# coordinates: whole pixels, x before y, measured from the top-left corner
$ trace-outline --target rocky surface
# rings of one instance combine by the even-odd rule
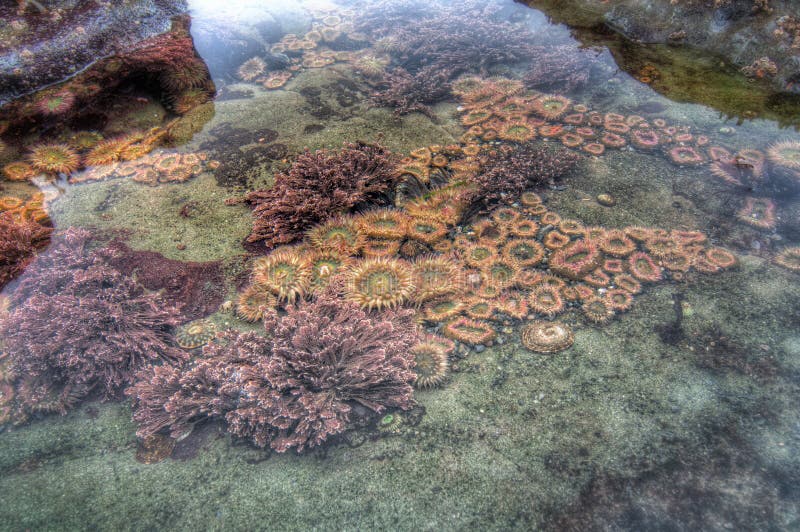
[[[22,95],[62,80],[83,69],[98,59],[124,50],[135,43],[170,29],[170,18],[187,10],[186,0],[139,0],[128,2],[103,2],[92,0],[22,0],[18,2],[7,1],[0,3],[0,105]]]
[[[751,67],[750,76],[767,79],[775,89],[800,94],[800,47],[795,46],[800,42],[792,31],[786,32],[788,17],[797,17],[796,2],[781,0],[769,0],[767,10],[757,7],[763,3],[753,0],[620,0],[612,2],[593,0],[528,0],[527,4],[543,10],[557,21],[576,27],[593,27],[603,25],[631,40],[651,44],[668,44],[693,48],[719,56],[740,69]],[[759,68],[758,60],[765,57],[772,61],[777,70],[774,74],[767,69]]]

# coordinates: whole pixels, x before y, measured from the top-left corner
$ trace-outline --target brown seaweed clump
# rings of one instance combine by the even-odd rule
[[[298,157],[287,172],[278,174],[273,187],[267,190],[258,190],[248,194],[245,201],[252,206],[255,218],[252,232],[247,239],[248,243],[263,241],[267,248],[289,243],[302,238],[306,230],[337,215],[345,213],[357,205],[381,205],[390,203],[390,193],[397,180],[395,169],[395,158],[391,152],[379,145],[360,143],[346,143],[340,150],[334,151],[325,150],[307,151]]]

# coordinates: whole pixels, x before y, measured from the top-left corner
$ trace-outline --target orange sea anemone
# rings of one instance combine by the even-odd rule
[[[557,137],[562,134],[564,129],[562,125],[558,124],[554,124],[552,125],[543,125],[539,127],[538,131],[541,136],[548,138]]]
[[[636,243],[632,240],[621,230],[608,230],[602,240],[600,240],[600,247],[604,253],[617,257],[625,257],[636,250]]]
[[[265,62],[259,57],[254,57],[241,64],[237,71],[238,77],[244,81],[253,81],[264,73],[266,66]]]
[[[447,352],[441,344],[435,342],[423,341],[413,347],[411,350],[415,362],[414,371],[417,377],[414,384],[418,388],[429,388],[437,386],[443,382],[447,375],[448,369],[448,357]]]
[[[478,242],[464,249],[462,254],[463,258],[467,265],[474,267],[481,268],[489,264],[498,257],[497,247],[491,243],[487,242]]]
[[[634,240],[639,242],[643,242],[649,239],[653,236],[653,231],[649,228],[637,226],[628,226],[623,228],[623,232],[629,237]]]
[[[767,155],[769,159],[774,165],[787,168],[796,171],[800,171],[800,141],[785,140],[774,144],[769,147],[767,151]]]
[[[283,248],[273,252],[269,255],[256,260],[253,267],[252,283],[273,292],[280,301],[291,302],[303,297],[308,290],[311,279],[311,268],[308,263],[295,248]]]
[[[528,297],[528,304],[532,310],[540,314],[544,314],[548,316],[553,316],[560,313],[566,308],[559,289],[555,287],[546,285],[537,285],[531,292]]]
[[[110,140],[101,141],[84,156],[84,162],[85,166],[98,166],[111,164],[119,160],[121,153],[129,143],[126,139],[108,139]]]
[[[401,244],[399,240],[379,239],[368,238],[362,243],[361,252],[363,256],[368,258],[387,257],[392,257],[398,254],[400,250]]]
[[[704,157],[692,146],[677,146],[670,149],[668,152],[669,159],[675,164],[681,166],[696,166],[705,163]]]
[[[624,147],[627,143],[624,137],[612,132],[604,132],[600,138],[600,142],[605,146],[611,148],[620,148]]]
[[[499,226],[507,226],[520,219],[521,213],[516,209],[509,207],[501,207],[493,210],[491,217],[494,222]]]
[[[445,324],[443,328],[443,334],[449,338],[467,344],[473,345],[486,344],[494,340],[496,334],[493,328],[488,323],[463,317],[459,317]]]
[[[570,243],[570,237],[558,231],[554,230],[547,233],[543,240],[543,244],[547,249],[554,250],[560,249],[566,246]]]
[[[615,311],[626,311],[632,306],[633,298],[631,293],[623,289],[611,289],[605,292],[604,298],[609,308]]]
[[[511,120],[503,122],[501,126],[497,131],[497,135],[500,139],[517,142],[525,142],[536,136],[536,130],[525,119],[520,119],[516,120]]]
[[[621,273],[614,276],[614,285],[632,294],[637,294],[642,291],[642,284],[633,276],[629,274],[625,273]]]
[[[278,302],[277,297],[268,289],[259,285],[250,285],[239,296],[237,300],[236,310],[236,314],[245,321],[254,322],[261,320],[266,309],[271,309],[275,308]]]
[[[560,223],[561,219],[560,215],[552,211],[548,211],[541,216],[541,223],[544,225],[549,225],[556,226]]]
[[[592,322],[601,324],[609,321],[613,317],[614,312],[610,307],[606,299],[597,297],[593,297],[585,300],[581,308],[585,316]]]
[[[774,261],[776,264],[791,271],[800,272],[800,246],[796,246],[794,247],[787,247],[783,249],[775,256]]]
[[[69,174],[77,170],[80,166],[80,159],[77,153],[66,144],[42,144],[32,148],[29,157],[31,165],[37,170],[52,174]]]
[[[423,315],[426,320],[433,323],[442,322],[459,315],[464,309],[466,304],[461,298],[453,297],[443,297],[427,303],[423,307]]]
[[[549,266],[553,272],[571,279],[581,279],[588,273],[598,267],[602,259],[602,255],[598,247],[592,241],[581,239],[555,251],[550,257]]]
[[[585,115],[582,113],[574,113],[566,116],[561,120],[566,124],[573,125],[580,125],[586,122]]]
[[[545,250],[541,244],[534,240],[528,239],[516,238],[508,241],[505,245],[502,252],[504,258],[521,266],[532,266],[541,262],[545,254]]]
[[[354,259],[329,250],[330,251],[318,251],[314,253],[307,259],[311,270],[311,279],[310,284],[312,292],[318,293],[327,287],[334,276],[349,269],[354,263]]]
[[[573,333],[568,325],[558,322],[536,321],[525,325],[522,329],[520,335],[523,346],[532,351],[539,353],[548,354],[562,351],[572,346],[574,339]]]
[[[366,259],[352,269],[348,285],[348,295],[350,300],[369,310],[397,307],[410,299],[415,290],[412,268],[406,263],[397,259],[377,258],[375,259]]]
[[[594,142],[583,145],[582,150],[594,156],[599,156],[603,154],[605,150],[604,144],[597,142]]]
[[[649,255],[640,251],[635,251],[628,258],[628,268],[630,273],[638,280],[644,282],[655,282],[661,280],[662,276],[660,267],[658,267]]]
[[[721,269],[731,268],[737,264],[737,260],[734,254],[724,248],[716,247],[711,247],[704,250],[701,254],[707,261]]]
[[[407,225],[407,236],[412,239],[418,240],[427,244],[434,244],[438,241],[446,237],[448,233],[447,227],[444,223],[432,218],[412,218]]]
[[[571,101],[566,97],[559,95],[543,95],[532,102],[532,111],[547,120],[555,120],[561,117],[568,111]]]
[[[576,236],[585,234],[585,228],[582,223],[576,220],[570,219],[563,219],[558,223],[558,228],[560,232],[566,235]]]
[[[307,235],[310,242],[316,249],[334,251],[344,255],[356,255],[361,248],[364,242],[364,236],[359,232],[357,224],[353,218],[345,217],[337,217],[315,227],[308,231]]]
[[[584,138],[579,135],[572,133],[567,132],[562,135],[560,139],[563,145],[569,148],[575,148],[579,146],[584,143]]]
[[[515,284],[517,276],[520,270],[517,264],[507,259],[500,258],[496,258],[484,266],[482,270],[487,285],[495,287],[501,290]]]
[[[465,313],[471,318],[476,319],[489,319],[493,316],[495,309],[494,303],[488,300],[473,296],[466,301],[466,305],[464,309]]]
[[[356,220],[359,231],[366,236],[381,239],[398,240],[403,238],[406,234],[406,227],[409,221],[408,217],[398,210],[388,209],[380,209],[367,212],[357,218]]]
[[[30,164],[22,161],[18,161],[7,164],[3,168],[3,173],[9,181],[25,181],[35,176],[36,172]]]
[[[521,293],[515,292],[509,294],[505,294],[497,300],[497,309],[504,314],[518,320],[521,320],[527,318],[529,313],[529,308],[527,300]]]
[[[426,256],[418,259],[412,264],[415,290],[414,298],[417,303],[422,303],[447,294],[460,292],[463,287],[462,273],[453,261],[440,256]]]
[[[625,267],[624,262],[620,259],[607,259],[603,261],[602,269],[606,272],[613,274],[624,273],[624,269]]]
[[[735,214],[738,220],[748,225],[761,229],[772,229],[776,226],[775,204],[770,198],[757,198],[748,196],[745,200],[745,205]]]
[[[602,269],[598,268],[588,273],[583,277],[583,281],[587,284],[594,287],[599,288],[606,287],[610,285],[611,279]]]
[[[542,200],[540,196],[533,192],[527,191],[522,193],[520,197],[520,202],[523,206],[528,207],[538,206],[542,204]]]

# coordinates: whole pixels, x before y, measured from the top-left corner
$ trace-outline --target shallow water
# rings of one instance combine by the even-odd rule
[[[180,108],[180,95],[166,93],[164,77],[130,76],[99,107],[66,120],[32,105],[14,111],[34,118],[3,133],[2,164],[26,159],[39,143],[73,142],[79,131],[91,130],[147,150],[107,165],[86,165],[87,147],[77,168],[4,184],[3,194],[29,200],[38,189],[56,232],[38,260],[4,289],[11,312],[4,316],[3,400],[9,417],[0,430],[0,529],[280,528],[505,529],[794,529],[798,523],[798,372],[800,361],[798,260],[784,251],[800,245],[797,157],[799,136],[780,115],[725,118],[726,109],[671,100],[653,87],[619,68],[606,47],[583,48],[565,26],[551,24],[543,13],[511,2],[373,4],[210,2],[190,1],[191,37],[212,81],[213,102]],[[318,307],[297,318],[293,301],[322,297],[284,259],[277,274],[268,264],[280,252],[308,261],[324,244],[295,242],[275,253],[264,242],[278,222],[271,218],[249,242],[255,216],[242,197],[268,187],[309,149],[339,150],[348,142],[378,143],[397,155],[400,183],[334,214],[360,219],[378,206],[407,215],[417,234],[365,240],[393,249],[374,283],[357,280],[369,258],[331,238],[350,272],[337,304],[366,306],[366,320],[400,319],[382,307],[410,308],[422,335],[450,336],[445,372],[420,356],[412,402],[397,391],[380,393],[385,409],[377,408],[352,389],[330,409],[349,408],[345,426],[298,453],[274,429],[240,429],[228,414],[258,392],[241,386],[219,413],[194,412],[187,423],[164,424],[154,437],[138,438],[150,420],[141,404],[155,365],[186,357],[182,372],[219,355],[232,340],[213,334],[228,330],[266,332],[238,299],[250,284],[271,283],[274,296],[263,296],[288,329],[315,322]],[[528,187],[534,195],[507,194],[488,206],[484,202],[517,175],[504,153],[542,147],[536,158],[569,170]],[[143,339],[119,326],[128,318],[161,338],[112,371],[81,365],[100,348]],[[110,269],[98,284],[67,295],[64,283],[44,288],[60,269],[87,270],[87,258]],[[527,325],[542,322],[570,331],[573,343],[526,348],[520,339]],[[545,256],[527,267],[512,261],[511,244],[522,241]],[[574,274],[560,238],[588,245],[572,263],[591,255],[589,266]],[[740,91],[741,79],[719,76],[706,92]],[[424,257],[442,258],[441,277],[420,275]],[[27,375],[37,373],[58,383],[39,395]],[[614,249],[607,231],[626,229],[624,248]],[[70,227],[91,231],[85,252],[79,244]],[[499,169],[483,189],[470,188],[494,165]],[[132,293],[96,295],[129,282]],[[485,245],[493,263],[469,254]],[[476,325],[447,327],[460,317],[478,320]],[[268,320],[267,338],[277,338],[279,327]],[[155,297],[145,310],[129,301]],[[377,347],[397,341],[381,331]],[[303,392],[325,389],[327,381],[311,384]],[[241,382],[238,365],[225,382]],[[96,332],[73,340],[71,330]],[[289,328],[287,314],[302,324]]]

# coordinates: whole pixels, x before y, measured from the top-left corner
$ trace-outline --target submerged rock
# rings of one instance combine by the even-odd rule
[[[17,2],[0,2],[0,80],[0,105],[22,95],[63,80],[87,67],[99,58],[122,51],[145,39],[169,30],[172,17],[187,11],[186,0],[139,0],[128,2],[99,3],[89,0],[40,0],[36,2],[22,2],[23,7],[17,7]]]

